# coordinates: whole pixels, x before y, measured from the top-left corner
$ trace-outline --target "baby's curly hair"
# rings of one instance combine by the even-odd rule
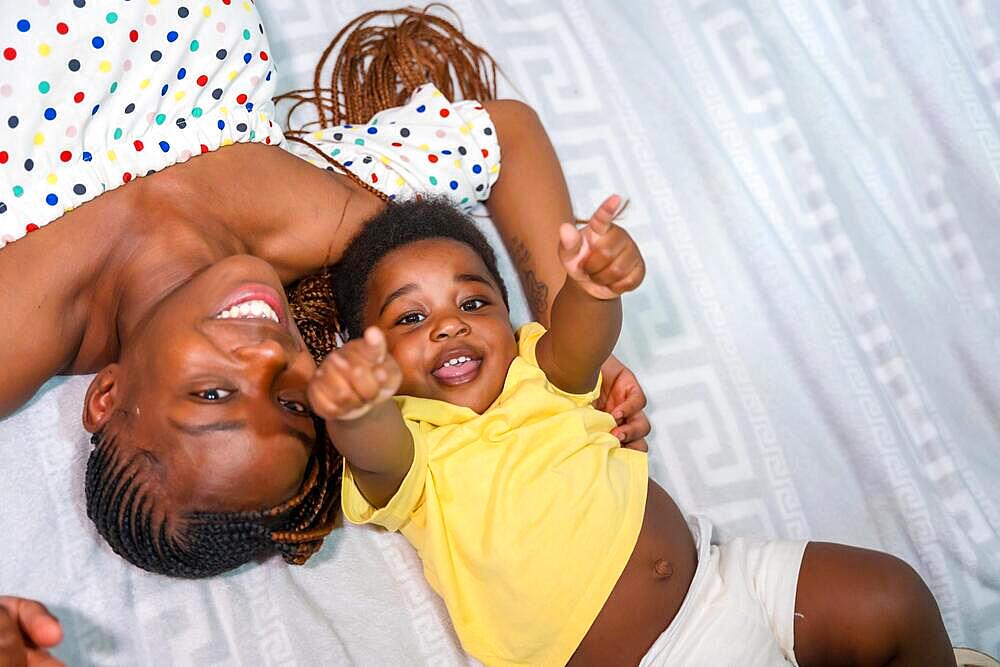
[[[506,307],[510,309],[507,289],[498,269],[496,255],[486,238],[473,221],[445,197],[427,197],[399,203],[391,203],[379,214],[368,221],[362,230],[351,242],[334,268],[332,279],[334,294],[342,327],[352,339],[361,336],[363,332],[361,314],[365,306],[368,279],[381,259],[394,250],[419,241],[440,238],[457,241],[470,247],[482,260],[498,287]]]

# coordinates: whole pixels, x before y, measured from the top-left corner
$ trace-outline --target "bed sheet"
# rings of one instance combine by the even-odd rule
[[[954,643],[1000,653],[1000,239],[1000,6],[978,0],[772,0],[678,0],[619,3],[572,0],[454,0],[467,35],[492,51],[509,77],[503,92],[526,100],[539,111],[562,161],[579,214],[616,190],[633,199],[625,223],[643,248],[650,271],[643,287],[625,298],[625,326],[617,351],[638,373],[650,400],[652,473],[687,511],[704,511],[720,526],[723,538],[741,534],[839,541],[891,551],[914,565],[935,592]],[[410,548],[397,536],[357,527],[340,530],[305,568],[290,568],[272,561],[206,582],[170,582],[126,566],[93,538],[84,515],[80,474],[87,443],[78,418],[86,378],[52,381],[23,411],[1,423],[0,590],[50,600],[68,628],[61,655],[72,664],[463,664],[467,662]],[[364,11],[397,3],[364,1],[266,0],[258,3],[279,65],[279,90],[308,85],[318,54],[343,23]]]

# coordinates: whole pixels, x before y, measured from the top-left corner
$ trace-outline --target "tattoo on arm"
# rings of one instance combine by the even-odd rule
[[[531,253],[520,238],[515,236],[511,240],[511,256],[519,275],[529,307],[536,320],[543,321],[548,310],[549,287],[544,283],[539,281],[531,267]]]

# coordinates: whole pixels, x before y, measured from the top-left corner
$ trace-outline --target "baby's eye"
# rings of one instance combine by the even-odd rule
[[[280,404],[286,409],[297,414],[309,415],[311,412],[308,406],[298,401],[279,399]]]
[[[413,312],[415,313],[408,313],[399,318],[396,323],[398,325],[409,325],[416,324],[423,321],[425,318],[423,314]]]
[[[232,390],[217,388],[212,388],[201,391],[193,392],[192,395],[209,402],[216,402],[224,400],[228,398],[233,394]]]
[[[488,304],[486,300],[479,298],[474,298],[467,300],[460,305],[461,309],[466,312],[471,312],[479,309]]]

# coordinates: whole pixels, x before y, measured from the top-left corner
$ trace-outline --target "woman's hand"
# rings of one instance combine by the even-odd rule
[[[331,351],[308,385],[308,396],[313,412],[326,420],[349,421],[357,419],[368,413],[374,406],[391,398],[399,388],[402,378],[401,371],[394,358],[388,352],[384,333],[376,327],[369,327],[362,338],[350,341],[341,348]]]
[[[18,597],[0,596],[0,667],[58,667],[63,664],[48,653],[47,649],[56,646],[62,639],[62,629],[57,619],[39,602]]]
[[[649,421],[643,411],[646,405],[646,397],[634,374],[615,357],[611,356],[602,366],[603,383],[599,397],[594,406],[612,415],[618,424],[611,434],[618,438],[622,446],[644,452],[649,451],[645,439],[651,429]]]

